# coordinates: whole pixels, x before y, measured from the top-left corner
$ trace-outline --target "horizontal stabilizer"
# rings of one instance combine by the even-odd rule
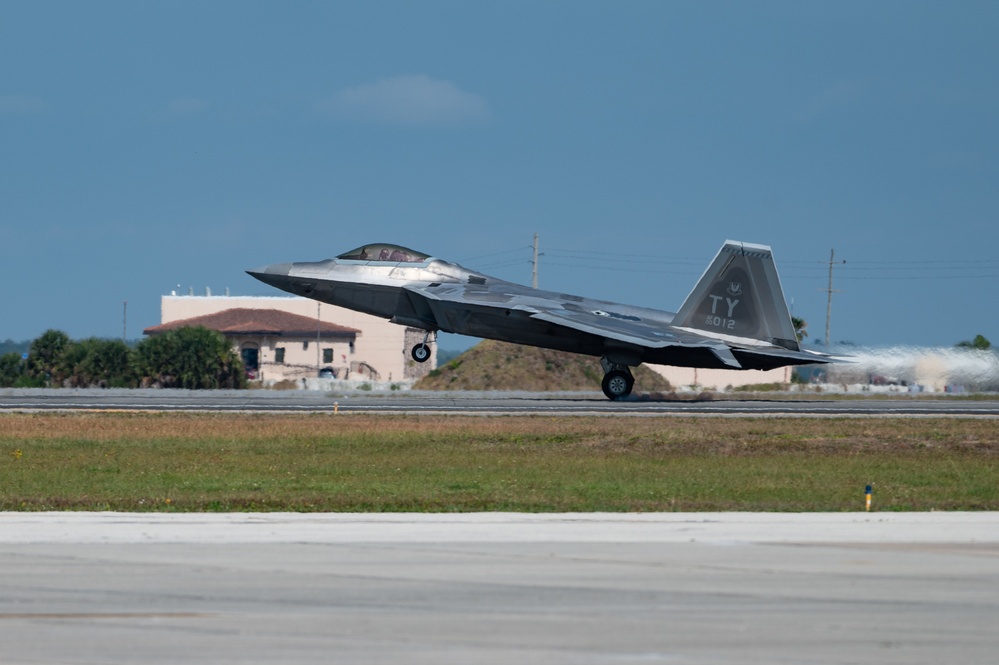
[[[845,359],[838,358],[827,354],[809,351],[791,351],[783,349],[779,349],[756,347],[750,348],[735,348],[740,355],[751,356],[756,356],[779,359],[785,361],[789,365],[814,364],[822,364],[844,362]]]
[[[723,344],[720,344],[709,347],[713,354],[724,364],[734,369],[741,369],[742,367],[741,363],[736,359],[729,347]]]

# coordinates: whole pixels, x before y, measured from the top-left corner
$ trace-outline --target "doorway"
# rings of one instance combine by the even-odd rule
[[[259,347],[247,345],[241,349],[241,356],[247,377],[251,379],[256,379],[259,368]]]

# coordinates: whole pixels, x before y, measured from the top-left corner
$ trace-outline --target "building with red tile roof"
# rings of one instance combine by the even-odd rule
[[[436,348],[431,363],[417,364],[409,357],[409,348],[423,340],[423,332],[367,315],[301,298],[275,297],[183,296],[163,296],[161,303],[161,324],[144,329],[144,334],[155,335],[185,326],[200,326],[220,332],[230,340],[241,355],[250,377],[266,384],[290,380],[305,384],[315,377],[408,383],[436,367]]]
[[[220,332],[227,336],[242,335],[270,335],[284,337],[303,337],[313,339],[353,339],[362,332],[356,329],[274,309],[233,308],[190,318],[177,320],[147,328],[143,332],[147,335],[153,335],[183,327],[194,327],[199,326]]]

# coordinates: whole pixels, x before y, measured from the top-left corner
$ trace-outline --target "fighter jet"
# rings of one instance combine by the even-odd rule
[[[365,313],[426,331],[423,342],[410,349],[413,360],[424,363],[431,356],[427,341],[441,331],[578,353],[600,357],[603,370],[602,390],[611,401],[625,398],[632,392],[634,381],[630,368],[645,363],[704,368],[767,370],[783,366],[831,362],[833,357],[800,349],[769,246],[726,240],[677,313],[626,305],[537,289],[499,279],[429,255],[392,244],[369,244],[323,261],[272,264],[246,272],[267,284],[294,294]]]

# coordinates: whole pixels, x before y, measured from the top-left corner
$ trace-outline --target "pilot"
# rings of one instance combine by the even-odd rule
[[[359,256],[361,260],[367,260],[369,257],[367,253],[367,249],[365,246],[361,251]]]
[[[382,249],[379,255],[379,261],[386,261],[390,260],[390,256],[388,248],[382,248]]]

